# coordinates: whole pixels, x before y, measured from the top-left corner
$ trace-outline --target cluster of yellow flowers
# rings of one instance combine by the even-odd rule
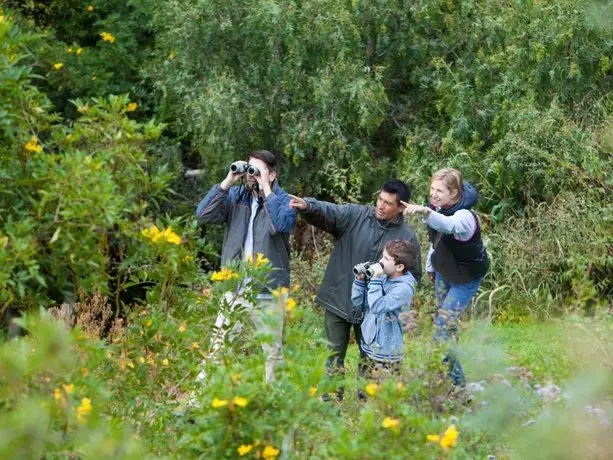
[[[83,51],[83,48],[80,47],[75,50],[74,49],[74,54],[77,56],[81,55]],[[70,47],[67,50],[68,55],[73,53],[73,49],[74,48]]]
[[[157,226],[154,225],[144,230],[141,233],[143,236],[151,240],[152,242],[157,243],[165,242],[178,245],[181,244],[181,237],[174,232],[171,227],[166,228],[162,233]]]
[[[115,43],[116,39],[116,37],[110,33],[108,32],[103,32],[99,34],[102,38],[102,40],[111,43]]]
[[[231,408],[236,406],[240,407],[244,407],[248,404],[248,400],[243,397],[237,396],[232,399],[232,401],[219,399],[218,398],[214,398],[211,404],[212,407],[216,409],[226,406],[231,403]]]
[[[281,299],[288,295],[289,291],[287,287],[280,287],[282,288],[272,290],[272,292],[273,296],[277,299]],[[296,306],[296,301],[292,298],[288,297],[285,302],[285,308],[287,312],[291,312]]]
[[[82,398],[80,406],[76,407],[77,418],[78,422],[82,424],[86,423],[86,416],[90,414],[92,410],[91,400],[88,398]]]
[[[40,144],[38,139],[36,136],[32,136],[29,142],[26,143],[25,148],[27,151],[39,153],[43,150],[43,148]]]
[[[385,417],[385,418],[382,423],[382,427],[388,429],[397,430],[399,426],[400,423],[398,419],[393,419],[389,417]]]
[[[133,102],[132,102],[127,105],[127,109],[125,109],[129,112],[132,112],[136,110],[138,106],[137,103]]]
[[[213,281],[225,281],[238,278],[239,277],[238,273],[237,273],[230,269],[226,267],[224,267],[219,271],[212,274],[211,279]]]
[[[456,446],[459,435],[455,425],[451,424],[447,429],[442,436],[435,434],[430,434],[427,436],[427,440],[438,444],[447,451],[448,449]]]
[[[258,452],[256,456],[259,458],[261,457],[267,460],[276,458],[280,454],[280,450],[275,448],[274,446],[266,445],[262,452]],[[256,441],[252,444],[242,445],[237,448],[237,450],[240,456],[243,456],[249,453],[253,449],[260,445],[259,441]]]

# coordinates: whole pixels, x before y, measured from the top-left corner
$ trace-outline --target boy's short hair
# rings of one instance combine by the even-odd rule
[[[395,264],[404,264],[404,269],[403,274],[414,268],[416,261],[416,249],[409,241],[403,240],[391,240],[386,243],[385,248],[390,257],[394,260]]]

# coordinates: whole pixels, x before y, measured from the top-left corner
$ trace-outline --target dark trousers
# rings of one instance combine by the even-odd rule
[[[325,327],[329,347],[332,353],[327,362],[327,367],[329,372],[342,372],[344,369],[344,361],[350,338],[351,329],[353,328],[355,340],[360,350],[359,374],[363,374],[365,360],[366,356],[360,346],[362,337],[360,325],[351,323],[326,309],[325,316]]]

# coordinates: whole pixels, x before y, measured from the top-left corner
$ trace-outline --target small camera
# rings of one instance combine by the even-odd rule
[[[370,279],[375,274],[375,270],[377,266],[382,267],[378,262],[362,262],[364,263],[359,263],[354,266],[353,271],[354,275],[357,276],[364,274],[367,279]]]
[[[251,166],[248,163],[244,161],[237,161],[233,163],[232,163],[230,167],[231,172],[235,174],[242,174],[248,171]]]

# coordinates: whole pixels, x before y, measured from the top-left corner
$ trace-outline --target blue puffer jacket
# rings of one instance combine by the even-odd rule
[[[399,313],[409,310],[415,289],[416,281],[410,272],[402,276],[391,279],[384,275],[382,277],[372,278],[368,284],[361,280],[355,279],[352,288],[352,303],[355,308],[364,308],[366,312],[361,326],[362,334],[362,340],[361,347],[368,357],[378,362],[397,362],[401,360],[403,351],[402,326]]]

